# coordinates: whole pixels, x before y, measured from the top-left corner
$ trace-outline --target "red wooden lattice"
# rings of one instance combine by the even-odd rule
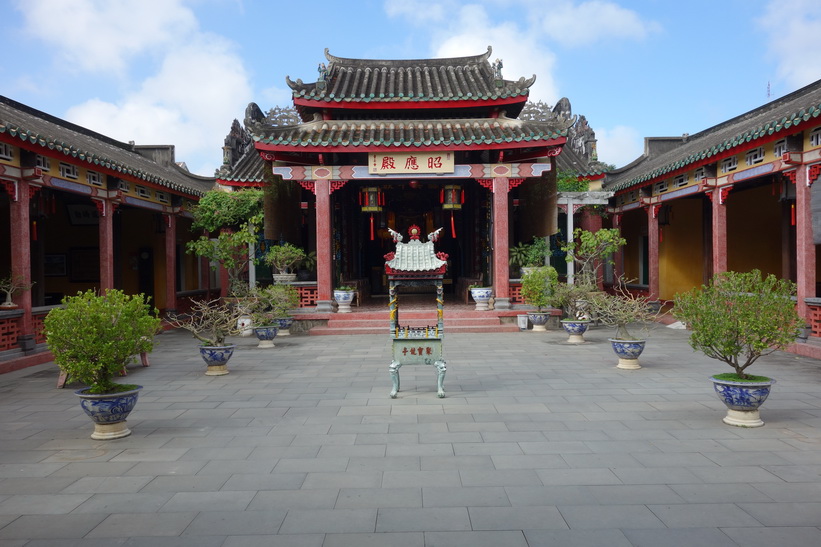
[[[46,333],[44,325],[44,320],[47,314],[33,314],[32,318],[35,335],[35,343],[46,343]]]
[[[811,328],[812,336],[821,336],[821,306],[814,306],[810,305],[812,306],[808,306],[809,311]]]
[[[299,307],[302,308],[315,307],[316,305],[318,294],[318,290],[316,286],[297,286],[299,297]]]
[[[521,291],[522,287],[520,283],[511,283],[509,286],[509,296],[511,304],[520,304],[524,303],[521,295]]]
[[[17,347],[17,340],[20,333],[20,323],[23,317],[14,317],[8,318],[0,319],[0,351],[4,351]]]

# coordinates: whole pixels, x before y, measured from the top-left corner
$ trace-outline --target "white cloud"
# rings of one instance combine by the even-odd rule
[[[815,0],[775,0],[768,4],[763,15],[757,22],[768,36],[768,54],[777,61],[778,77],[796,88],[812,83],[821,77],[821,53],[815,45],[821,33],[821,5]]]
[[[74,0],[70,2],[50,0],[20,0],[17,5],[24,18],[25,32],[36,39],[53,45],[61,67],[73,71],[122,74],[126,69],[129,60],[139,54],[147,52],[159,52],[170,43],[196,30],[197,22],[192,12],[177,0],[141,0],[137,2],[126,2],[119,0]]]
[[[571,1],[552,2],[549,9],[545,9],[544,2],[531,2],[531,7],[539,8],[530,11],[530,15],[536,22],[536,27],[558,43],[564,46],[574,46],[591,45],[613,39],[643,40],[650,35],[661,30],[661,26],[656,22],[644,20],[637,12],[622,7],[613,2],[601,0],[591,0],[578,3]]]
[[[611,128],[594,128],[597,140],[597,152],[599,161],[622,167],[637,159],[644,151],[644,139],[635,128],[624,126],[616,126]]]
[[[228,132],[232,120],[243,112],[253,95],[242,62],[231,50],[230,45],[216,37],[203,37],[167,54],[159,72],[147,79],[137,91],[114,103],[93,99],[70,109],[66,116],[73,122],[124,141],[133,140],[139,144],[175,144],[177,161],[185,161],[192,172],[210,176],[221,163],[223,138]]]

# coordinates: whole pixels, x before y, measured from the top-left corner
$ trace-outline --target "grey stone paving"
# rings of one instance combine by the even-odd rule
[[[651,332],[640,371],[619,371],[604,328],[592,327],[583,346],[566,345],[564,333],[446,334],[446,399],[437,399],[433,367],[404,365],[399,398],[390,400],[388,336],[282,337],[273,349],[257,350],[255,339],[240,337],[226,377],[207,377],[194,340],[184,331],[161,334],[149,368],[130,366],[127,380],[145,386],[129,420],[132,436],[107,443],[90,439],[91,427],[70,388],[56,389],[56,366],[48,364],[0,376],[0,547],[92,547],[113,545],[174,547],[521,546],[821,546],[821,362],[780,352],[762,360],[753,369],[778,380],[762,412],[765,427],[741,430],[721,423],[725,411],[706,377],[727,367],[690,350],[686,332],[660,326]]]

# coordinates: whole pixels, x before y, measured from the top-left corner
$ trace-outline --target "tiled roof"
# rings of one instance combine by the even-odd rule
[[[4,133],[30,144],[61,153],[67,158],[87,163],[90,168],[96,166],[107,169],[186,194],[201,196],[213,187],[215,179],[191,174],[175,165],[162,165],[136,152],[132,146],[118,141],[34,109],[0,95],[0,133]]]
[[[264,169],[265,163],[256,149],[251,146],[230,169],[221,169],[217,177],[217,181],[221,183],[226,182],[232,182],[250,184],[255,184],[264,182],[265,178],[265,173]]]
[[[750,141],[786,131],[799,124],[821,116],[821,80],[799,90],[747,113],[695,134],[681,138],[681,144],[668,151],[656,155],[642,156],[631,164],[608,175],[605,185],[606,189],[614,191],[623,190],[652,180],[670,173],[721,155],[725,155],[737,147],[741,151],[748,146]]]
[[[316,83],[305,83],[299,79],[295,82],[286,77],[286,82],[293,91],[293,98],[329,102],[370,102],[484,100],[514,97],[526,98],[535,79],[535,75],[529,79],[521,78],[516,81],[496,79],[493,68],[488,60],[492,50],[489,46],[487,52],[476,56],[453,58],[414,60],[374,60],[350,59],[333,56],[325,48],[325,56],[329,62],[323,86]]]
[[[547,122],[524,121],[500,117],[481,119],[391,120],[321,120],[293,126],[266,128],[263,133],[254,137],[258,143],[279,148],[291,147],[299,149],[335,147],[340,146],[349,147],[353,153],[358,148],[405,148],[427,146],[475,146],[511,143],[534,146],[565,136],[567,132],[566,120],[558,119]]]
[[[417,239],[413,239],[407,243],[397,243],[396,250],[394,258],[385,263],[392,271],[415,272],[424,272],[437,270],[443,266],[447,262],[436,257],[436,253],[434,248],[434,244],[431,240],[424,243]]]

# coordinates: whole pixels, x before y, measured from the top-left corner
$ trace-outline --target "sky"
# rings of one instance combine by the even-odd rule
[[[585,116],[597,135],[599,160],[622,167],[641,155],[645,137],[693,134],[772,101],[821,78],[821,1],[809,0],[315,0],[305,3],[267,0],[0,0],[0,95],[127,143],[175,145],[176,157],[194,173],[211,177],[222,162],[222,144],[234,119],[242,121],[247,104],[255,102],[264,110],[292,105],[285,77],[314,82],[326,48],[337,57],[372,59],[415,59],[480,55],[492,46],[491,60],[502,59],[506,80],[537,75],[529,99],[553,105],[563,96],[570,100],[574,114]]]

